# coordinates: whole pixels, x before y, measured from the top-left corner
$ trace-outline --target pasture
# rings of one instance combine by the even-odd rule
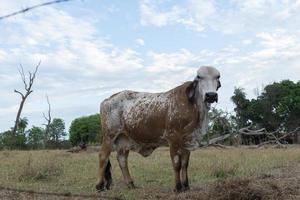
[[[120,169],[113,153],[111,157],[113,178],[113,189],[99,194],[94,191],[97,180],[98,158],[97,152],[90,150],[81,153],[73,154],[61,150],[43,151],[0,151],[0,196],[4,199],[25,199],[29,198],[40,199],[84,199],[88,198],[127,199],[250,199],[283,199],[300,199],[300,147],[294,146],[286,149],[265,148],[261,149],[235,148],[225,149],[207,148],[192,152],[189,172],[191,191],[177,195],[173,191],[173,172],[168,149],[164,148],[158,149],[150,156],[145,158],[135,153],[131,152],[129,156],[129,166],[138,189],[129,190],[123,182]]]

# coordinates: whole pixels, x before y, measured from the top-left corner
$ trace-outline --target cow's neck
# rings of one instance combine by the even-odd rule
[[[209,119],[208,113],[210,109],[210,104],[208,103],[203,102],[203,101],[200,97],[199,100],[197,102],[197,106],[199,109],[199,119],[201,119],[199,125],[200,132],[201,136],[206,135],[208,131],[208,127]]]

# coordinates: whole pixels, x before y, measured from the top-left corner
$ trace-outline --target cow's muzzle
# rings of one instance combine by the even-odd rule
[[[209,92],[205,94],[205,102],[209,103],[213,103],[216,102],[217,104],[218,100],[218,94],[215,92]]]

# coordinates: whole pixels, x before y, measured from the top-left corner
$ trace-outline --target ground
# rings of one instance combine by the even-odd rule
[[[291,146],[285,149],[276,149],[272,147],[257,149],[250,149],[245,147],[224,149],[209,148],[198,150],[192,153],[189,170],[191,189],[188,193],[177,194],[173,193],[174,181],[172,168],[168,150],[164,148],[156,150],[151,156],[145,158],[135,153],[131,153],[129,159],[129,166],[138,189],[128,190],[123,182],[120,170],[116,161],[115,154],[111,155],[113,179],[113,189],[99,194],[94,191],[97,180],[98,157],[96,152],[90,151],[74,154],[63,151],[0,151],[0,199],[203,199],[232,200],[237,199],[241,200],[278,199],[300,199],[300,147]]]

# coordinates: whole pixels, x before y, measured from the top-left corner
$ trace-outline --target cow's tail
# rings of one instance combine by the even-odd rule
[[[110,186],[112,182],[111,166],[111,164],[110,160],[108,160],[105,170],[105,175],[104,175],[107,182],[106,184],[106,188],[109,189],[110,189]]]

